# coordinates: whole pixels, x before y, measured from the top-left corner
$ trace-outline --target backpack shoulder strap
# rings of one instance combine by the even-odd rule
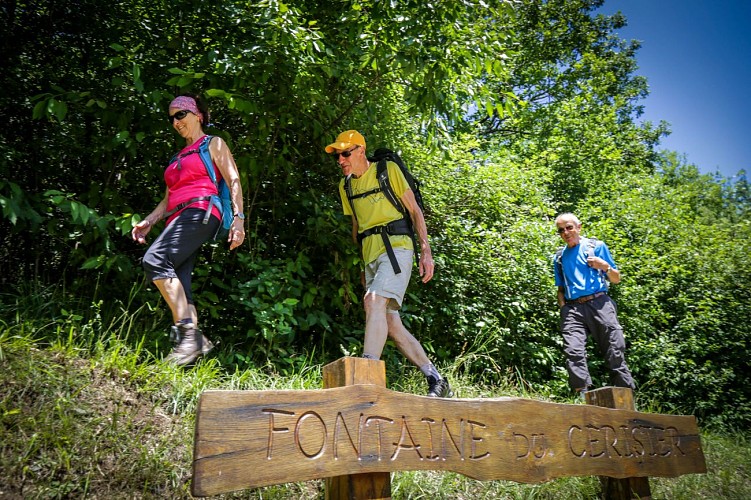
[[[210,143],[214,136],[210,135],[206,135],[199,146],[198,152],[206,168],[208,175],[214,184],[218,186],[218,184],[209,148]]]
[[[218,182],[215,170],[214,165],[209,148],[210,143],[214,136],[210,135],[206,135],[199,146],[198,153],[205,166],[208,175],[217,190],[217,194],[211,196],[211,202],[208,207],[204,219],[204,223],[207,223],[211,212],[211,205],[215,205],[221,214],[222,226],[227,227],[231,222],[229,219],[231,208],[231,203],[225,203],[222,198],[223,188],[226,192],[226,183],[223,179]]]
[[[595,249],[601,241],[595,237],[588,237],[587,250],[587,257],[595,256]],[[608,284],[609,280],[606,273],[601,270],[597,270],[598,274],[604,277],[606,284]]]
[[[564,294],[568,293],[567,292],[568,286],[568,282],[565,275],[563,270],[562,259],[562,255],[566,247],[565,245],[557,249],[554,259],[555,265],[559,273],[564,284]]]
[[[587,250],[587,256],[594,256],[594,251],[599,241],[597,238],[593,237],[588,237]]]
[[[344,187],[347,198],[352,214],[357,222],[357,218],[353,201],[355,197],[352,190],[351,179],[351,175],[345,177],[344,182]]]
[[[398,198],[394,192],[389,179],[387,163],[391,158],[387,156],[379,160],[377,164],[377,171],[376,173],[380,188],[384,195],[395,208],[404,216],[406,216],[406,209]]]
[[[565,248],[565,246],[560,246],[557,250],[554,257],[554,262],[561,274],[562,276],[562,255]]]

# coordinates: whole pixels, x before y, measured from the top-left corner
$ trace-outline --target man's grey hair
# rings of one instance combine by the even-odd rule
[[[566,219],[567,220],[572,220],[575,224],[580,225],[581,223],[578,218],[577,216],[572,213],[563,213],[559,215],[558,215],[555,220],[555,224],[557,225],[559,221]]]

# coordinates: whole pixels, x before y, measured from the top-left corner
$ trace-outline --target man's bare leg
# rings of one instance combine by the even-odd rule
[[[398,313],[396,311],[387,313],[388,334],[395,343],[398,349],[411,363],[420,368],[429,363],[430,361],[421,345],[417,340],[404,326]]]
[[[364,339],[363,356],[372,359],[380,359],[388,334],[388,326],[386,308],[388,299],[373,293],[366,293],[364,301],[366,320]]]
[[[394,341],[400,352],[425,375],[429,386],[428,395],[435,397],[452,397],[453,393],[448,382],[440,374],[436,368],[429,359],[424,349],[417,339],[405,328],[397,311],[387,311],[388,334]]]

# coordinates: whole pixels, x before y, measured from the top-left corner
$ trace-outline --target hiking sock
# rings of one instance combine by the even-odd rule
[[[373,355],[368,353],[365,353],[361,356],[366,359],[378,360],[379,358]]]
[[[436,380],[442,380],[442,377],[432,363],[429,362],[424,365],[420,367],[421,372],[427,377],[432,377]]]

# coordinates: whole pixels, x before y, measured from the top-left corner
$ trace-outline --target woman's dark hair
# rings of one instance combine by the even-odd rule
[[[210,114],[207,103],[203,99],[200,95],[189,93],[184,93],[179,96],[186,96],[194,99],[196,103],[198,110],[202,113],[204,117],[204,121],[201,125],[205,128],[210,122]]]

